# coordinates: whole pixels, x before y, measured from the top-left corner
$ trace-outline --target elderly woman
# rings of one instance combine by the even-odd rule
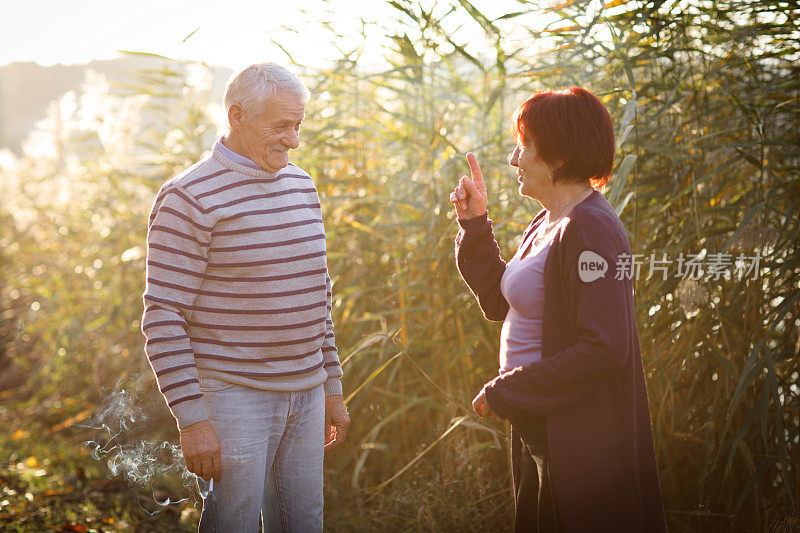
[[[462,277],[476,297],[487,320],[503,321],[499,359],[499,375],[485,385],[472,403],[479,416],[491,415],[510,420],[512,467],[515,501],[515,531],[666,531],[657,474],[646,387],[635,320],[632,280],[616,275],[619,256],[631,253],[625,229],[612,207],[595,188],[609,181],[614,155],[614,133],[610,115],[597,97],[579,87],[555,91],[549,90],[530,96],[515,112],[512,123],[517,142],[508,164],[515,167],[519,194],[538,200],[543,207],[525,231],[516,254],[507,263],[502,259],[486,212],[487,192],[475,155],[467,154],[472,178],[462,177],[450,197],[456,209],[460,229],[456,241],[457,264]]]

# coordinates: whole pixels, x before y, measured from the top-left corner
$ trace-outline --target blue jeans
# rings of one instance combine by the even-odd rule
[[[321,532],[323,523],[324,391],[322,385],[308,390],[292,392],[265,391],[206,378],[201,380],[201,386],[211,422],[221,443],[222,465],[222,480],[214,480],[214,489],[204,501],[199,532],[231,532],[258,533],[260,518],[264,520],[264,532]],[[209,484],[199,479],[200,488],[207,490]]]

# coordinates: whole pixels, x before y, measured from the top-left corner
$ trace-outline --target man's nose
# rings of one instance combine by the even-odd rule
[[[296,149],[300,144],[299,139],[299,131],[293,129],[286,137],[285,141],[287,145],[292,149]]]

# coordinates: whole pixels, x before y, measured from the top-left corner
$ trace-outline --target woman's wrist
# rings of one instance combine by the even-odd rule
[[[457,222],[462,229],[467,229],[479,226],[485,223],[488,219],[488,211],[480,215],[475,216],[468,218],[458,218]]]

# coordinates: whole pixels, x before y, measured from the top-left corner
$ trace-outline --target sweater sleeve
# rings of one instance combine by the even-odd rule
[[[327,299],[326,333],[322,347],[323,357],[323,364],[328,376],[324,384],[325,396],[334,396],[343,394],[343,390],[341,380],[343,373],[338,356],[338,351],[335,345],[335,337],[333,329],[333,323],[331,315],[332,305],[332,285],[330,277],[326,273]]]
[[[159,192],[150,215],[147,242],[147,282],[143,297],[144,307],[142,330],[146,338],[145,351],[156,378],[158,386],[180,429],[209,418],[202,398],[194,356],[187,331],[187,318],[201,284],[206,265],[211,232],[213,228],[196,199],[184,189],[178,186],[167,184]]]
[[[565,285],[577,335],[575,343],[540,361],[520,367],[499,376],[485,385],[484,390],[491,409],[500,416],[506,418],[517,409],[536,415],[546,414],[578,399],[591,391],[599,381],[619,374],[632,356],[631,344],[633,321],[631,281],[615,279],[617,256],[629,250],[606,220],[599,217],[588,217],[567,226],[561,239],[560,262],[561,272],[556,272],[554,278]],[[592,281],[581,281],[577,264],[580,256],[585,249],[598,254],[607,262],[608,268],[604,276]]]
[[[506,265],[501,256],[499,248],[492,231],[492,222],[488,218],[488,213],[475,218],[464,220],[457,220],[460,228],[455,241],[455,251],[457,267],[460,274],[477,300],[486,318],[493,321],[503,321],[510,307],[500,290],[500,284]]]

